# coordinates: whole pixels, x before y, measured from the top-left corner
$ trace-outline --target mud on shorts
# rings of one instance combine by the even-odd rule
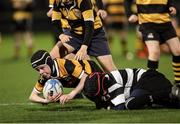
[[[110,51],[107,39],[105,35],[105,33],[104,29],[99,30],[97,33],[96,31],[92,37],[92,39],[88,47],[87,53],[88,55],[96,57],[106,55],[110,55]],[[71,37],[70,41],[66,42],[66,43],[71,46],[76,50],[72,53],[76,53],[80,48],[83,42],[83,38],[81,37],[75,36],[74,34],[70,33],[66,35],[70,35],[72,38]]]
[[[150,23],[145,24],[141,24],[139,30],[142,34],[143,38],[143,41],[154,40],[159,41],[161,45],[162,44],[164,43],[168,40],[172,38],[177,37],[176,31],[175,31],[174,27],[173,27],[171,22],[167,22],[169,23],[158,24]]]

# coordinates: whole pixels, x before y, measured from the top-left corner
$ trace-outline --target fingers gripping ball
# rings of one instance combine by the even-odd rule
[[[45,99],[49,99],[49,97],[56,97],[58,94],[62,94],[63,92],[63,87],[60,81],[56,79],[49,79],[45,84],[45,85],[43,89],[43,95]]]

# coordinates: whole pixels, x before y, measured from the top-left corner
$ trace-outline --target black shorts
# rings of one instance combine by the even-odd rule
[[[14,25],[14,31],[31,31],[32,29],[32,20],[30,19],[24,19],[22,20],[15,20],[13,21]]]
[[[139,30],[140,31],[141,31],[143,37],[143,41],[154,40],[159,41],[161,45],[162,44],[164,43],[168,40],[172,38],[177,37],[176,31],[175,31],[174,27],[173,27],[171,22],[167,22],[169,23],[157,24],[151,23],[145,24],[141,24]]]
[[[133,86],[132,90],[138,89],[142,89],[148,91],[154,98],[158,100],[160,98],[164,98],[165,96],[169,96],[169,94],[171,91],[172,85],[170,81],[162,74],[156,71],[149,70],[144,73],[143,74],[137,83]]]
[[[87,53],[89,53],[87,54],[95,57],[106,55],[110,55],[110,51],[107,39],[105,35],[105,33],[103,29],[101,29],[101,30],[94,34],[90,43],[88,47]],[[69,35],[73,38],[69,39],[71,40],[66,43],[71,46],[76,50],[73,52],[77,52],[80,48],[83,42],[83,38],[81,38],[72,34],[72,33],[67,34]]]

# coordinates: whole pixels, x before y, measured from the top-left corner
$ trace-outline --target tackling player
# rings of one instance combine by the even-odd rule
[[[180,89],[177,87],[172,85],[168,79],[162,74],[154,70],[134,69],[127,68],[123,70],[118,70],[121,74],[121,78],[117,78],[114,72],[108,73],[107,74],[103,73],[99,73],[97,72],[93,73],[87,77],[84,86],[84,95],[96,104],[96,108],[99,109],[101,108],[118,110],[133,109],[141,109],[147,107],[151,107],[155,105],[159,105],[163,107],[174,108],[180,108],[180,100],[179,102],[180,96]]]

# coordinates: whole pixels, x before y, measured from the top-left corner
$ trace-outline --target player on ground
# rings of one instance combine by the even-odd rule
[[[31,100],[29,101],[40,103],[47,103],[60,100],[61,103],[63,104],[74,98],[77,94],[78,93],[83,89],[84,85],[84,81],[87,75],[92,74],[90,73],[98,71],[102,72],[100,68],[97,66],[95,62],[88,60],[70,60],[57,58],[53,60],[48,52],[44,50],[40,50],[36,52],[35,52],[32,57],[31,59],[32,67],[39,72],[40,76],[40,77],[33,90],[29,98]],[[64,88],[65,87],[75,87],[69,94],[65,94],[60,96],[55,97],[57,98],[52,98],[52,100],[48,100],[41,97],[40,98],[40,94],[42,91],[46,81],[51,78],[56,78],[60,80]]]
[[[179,102],[180,94],[180,89],[177,87],[172,85],[168,79],[162,74],[154,70],[148,69],[150,70],[138,69],[133,69],[127,68],[123,70],[118,70],[121,74],[121,78],[116,78],[116,75],[112,72],[107,74],[103,73],[99,73],[97,72],[93,73],[87,77],[84,86],[84,95],[91,100],[96,103],[96,108],[100,109],[101,108],[118,110],[131,109],[141,109],[149,106],[150,107],[154,105],[160,105],[164,107],[173,108],[180,108],[180,100]],[[121,83],[116,83],[119,82]]]

